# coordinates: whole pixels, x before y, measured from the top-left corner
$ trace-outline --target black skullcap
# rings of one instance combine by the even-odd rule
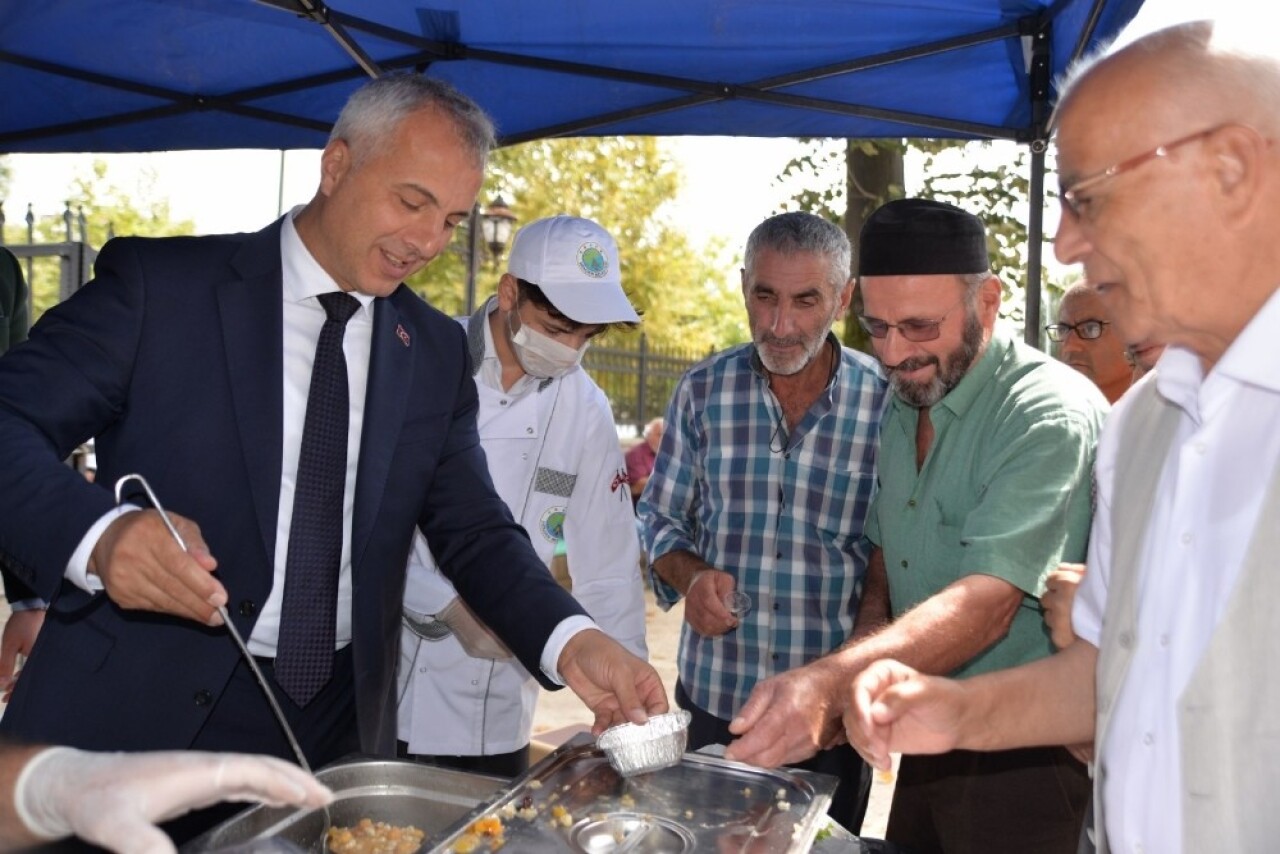
[[[953,205],[925,199],[902,199],[885,203],[869,217],[860,232],[858,274],[862,276],[960,274],[986,272],[989,268],[984,226],[979,218]]]

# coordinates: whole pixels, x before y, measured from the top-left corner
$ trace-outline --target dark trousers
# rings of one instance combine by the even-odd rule
[[[359,751],[351,651],[349,646],[335,654],[333,679],[303,708],[296,706],[276,684],[272,662],[266,659],[256,659],[312,768],[317,769]],[[261,687],[245,662],[241,661],[190,748],[197,750],[241,752],[268,754],[296,763],[296,758],[270,707]],[[245,808],[245,803],[218,805],[190,813],[163,825],[163,829],[180,845]]]
[[[508,753],[472,756],[456,755],[425,755],[409,753],[407,742],[399,741],[397,747],[398,756],[402,759],[464,771],[514,779],[529,769],[529,746]]]
[[[1028,854],[1075,854],[1092,788],[1084,766],[1059,747],[989,752],[954,751],[936,756],[904,756],[901,761],[885,838],[915,854]]]
[[[848,744],[820,752],[806,761],[788,766],[832,776],[839,781],[827,814],[851,833],[858,835],[866,812],[871,788],[871,772],[869,767]],[[681,682],[677,681],[675,692],[676,704],[691,713],[687,750],[694,751],[712,744],[726,745],[736,738],[728,729],[730,722],[708,713],[695,705]]]

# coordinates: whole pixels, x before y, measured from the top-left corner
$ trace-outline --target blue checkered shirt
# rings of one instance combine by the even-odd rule
[[[798,426],[788,432],[753,345],[747,344],[714,355],[688,371],[677,386],[667,412],[666,427],[653,472],[638,506],[649,560],[682,549],[735,576],[738,588],[751,596],[755,604],[736,629],[718,638],[705,638],[683,625],[678,664],[680,679],[693,701],[703,710],[728,721],[741,708],[757,681],[812,661],[841,644],[853,630],[869,549],[862,530],[875,485],[878,424],[887,399],[885,382],[874,359],[845,347],[830,382]],[[680,595],[650,570],[658,603],[667,610]]]

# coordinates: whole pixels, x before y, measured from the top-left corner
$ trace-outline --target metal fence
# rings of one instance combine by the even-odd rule
[[[45,264],[57,263],[55,302],[65,300],[90,278],[97,251],[87,241],[87,223],[83,208],[74,214],[68,202],[62,215],[66,240],[58,242],[36,243],[35,218],[31,205],[27,206],[25,218],[25,243],[7,243],[5,239],[6,214],[0,199],[0,245],[4,245],[21,261],[28,286],[27,294],[29,315],[33,323],[39,315],[34,300],[38,273]]]
[[[583,363],[585,369],[606,394],[612,405],[615,421],[620,427],[632,425],[639,435],[647,421],[663,414],[677,382],[687,369],[709,355],[713,351],[702,352],[692,348],[654,347],[644,334],[633,336],[611,334],[608,344],[591,346],[586,352]]]

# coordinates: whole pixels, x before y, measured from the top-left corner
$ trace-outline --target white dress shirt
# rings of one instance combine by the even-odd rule
[[[1261,511],[1265,490],[1280,456],[1280,374],[1275,369],[1275,341],[1280,338],[1280,293],[1272,296],[1206,377],[1195,353],[1171,346],[1160,360],[1154,380],[1160,394],[1183,411],[1153,502],[1139,572],[1139,604],[1135,652],[1117,699],[1110,729],[1099,752],[1109,771],[1103,790],[1108,841],[1115,852],[1177,854],[1182,851],[1182,784],[1176,704],[1205,649],[1231,595]],[[1074,603],[1073,622],[1077,636],[1098,646],[1111,571],[1111,511],[1118,443],[1132,396],[1117,402],[1099,445],[1096,468],[1098,500],[1091,536],[1087,571]]]

